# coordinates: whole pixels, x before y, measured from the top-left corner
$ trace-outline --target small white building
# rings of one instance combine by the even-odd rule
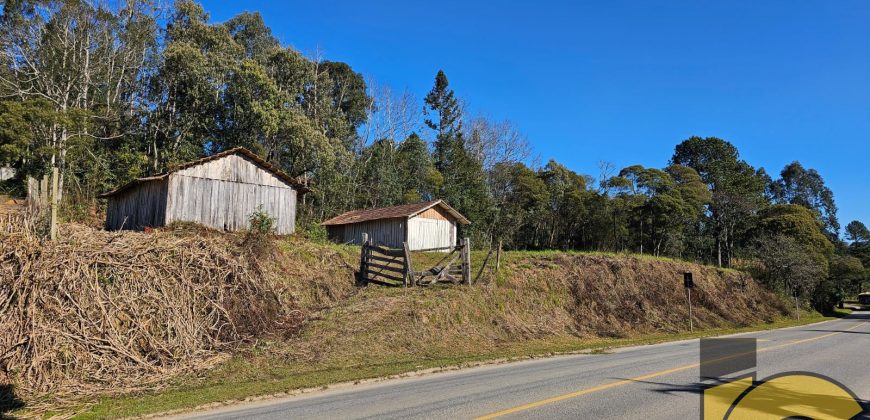
[[[14,178],[16,174],[16,170],[10,166],[6,165],[2,166],[0,166],[0,181],[5,181]]]
[[[367,234],[370,240],[375,244],[395,248],[403,248],[403,242],[407,242],[411,250],[419,250],[452,247],[458,245],[457,228],[460,224],[465,225],[470,224],[469,220],[442,200],[435,200],[426,202],[381,208],[351,211],[337,216],[322,223],[327,228],[330,239],[334,242],[359,244],[363,233]]]

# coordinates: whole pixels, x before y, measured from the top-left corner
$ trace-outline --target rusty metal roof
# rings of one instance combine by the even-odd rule
[[[350,224],[374,220],[411,217],[436,206],[440,207],[446,211],[452,216],[461,224],[470,224],[470,221],[457,211],[440,199],[431,201],[389,207],[355,210],[344,213],[321,223],[321,225],[328,226]]]
[[[243,147],[237,147],[193,161],[184,163],[173,167],[166,172],[151,176],[139,178],[129,182],[111,191],[98,195],[97,198],[106,198],[121,192],[139,184],[150,181],[163,179],[175,172],[212,161],[231,155],[237,154],[247,157],[259,166],[295,188],[298,192],[303,193],[310,192],[310,189],[304,185],[297,179],[288,175],[273,165],[264,160],[254,153]]]

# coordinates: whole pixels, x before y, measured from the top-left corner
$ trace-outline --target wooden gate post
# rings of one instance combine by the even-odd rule
[[[403,242],[404,253],[405,259],[405,286],[416,287],[416,281],[413,268],[409,246],[407,242]]]
[[[365,285],[368,283],[367,255],[368,235],[367,233],[362,233],[361,240],[361,246],[360,269],[360,279],[362,284]]]
[[[462,259],[463,257],[462,270],[463,282],[468,285],[472,284],[471,283],[471,266],[470,268],[471,260],[470,255],[471,251],[470,244],[470,239],[466,237],[464,240]]]

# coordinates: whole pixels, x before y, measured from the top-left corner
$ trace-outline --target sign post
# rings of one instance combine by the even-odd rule
[[[797,321],[800,321],[800,313],[799,302],[800,288],[796,285],[793,289],[793,295],[795,303]]]
[[[689,315],[690,332],[693,332],[693,321],[692,306],[691,291],[694,287],[693,276],[692,272],[684,272],[684,286],[687,292]]]

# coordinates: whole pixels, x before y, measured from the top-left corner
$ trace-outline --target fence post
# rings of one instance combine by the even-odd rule
[[[50,218],[51,216],[50,225],[50,239],[54,242],[57,238],[57,221],[58,193],[59,187],[58,185],[59,179],[57,166],[52,168],[51,187],[51,209]]]
[[[360,268],[360,280],[363,285],[367,285],[368,281],[367,256],[368,234],[366,233],[362,233],[361,240],[361,245]]]
[[[471,261],[470,254],[471,250],[470,245],[470,239],[466,237],[464,240],[463,252],[462,259],[463,257],[462,273],[464,282],[469,285],[471,284],[471,266],[470,268]]]
[[[496,259],[495,270],[497,274],[500,269],[501,258],[502,252],[502,242],[500,239],[498,242],[498,246],[496,255]]]
[[[404,253],[405,259],[405,286],[416,287],[416,281],[413,269],[412,261],[409,246],[407,242],[403,242]]]

